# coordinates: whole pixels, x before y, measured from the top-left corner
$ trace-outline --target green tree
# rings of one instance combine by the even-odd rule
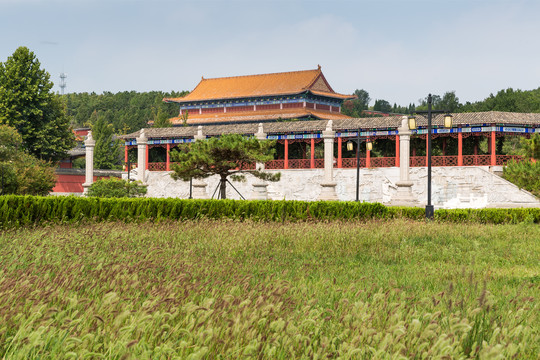
[[[37,158],[27,153],[22,146],[23,142],[22,137],[14,128],[7,125],[0,125],[0,194],[41,195],[47,195],[52,189],[56,182],[56,177],[51,163]]]
[[[87,196],[94,197],[116,198],[129,197],[139,197],[144,196],[147,192],[147,186],[143,185],[140,181],[131,181],[115,178],[111,178],[107,179],[100,179],[93,183],[89,188]]]
[[[153,127],[160,128],[172,127],[172,123],[169,121],[169,117],[167,113],[161,110],[163,109],[159,108],[158,109],[154,116],[154,120]]]
[[[437,109],[446,111],[451,112],[458,112],[461,105],[459,101],[459,98],[456,96],[455,91],[449,91],[444,94],[440,101],[437,105]]]
[[[378,111],[387,113],[392,112],[392,105],[386,100],[381,100],[376,100],[373,109],[374,111]]]
[[[532,162],[534,161],[527,160],[519,162],[512,160],[511,159],[503,169],[503,178],[528,191],[540,198],[540,161]]]
[[[25,47],[20,47],[4,63],[0,63],[0,124],[6,124],[15,128],[22,137],[24,148],[31,154],[41,159],[55,161],[59,160],[67,155],[67,151],[75,145],[75,139],[69,125],[69,119],[65,112],[64,104],[59,96],[51,92],[53,84],[50,80],[50,75],[44,70],[40,68],[40,64],[33,52]]]
[[[354,93],[357,99],[349,100],[344,102],[342,108],[342,112],[346,115],[357,118],[363,116],[363,111],[368,109],[370,100],[369,93],[365,90],[361,89],[361,90],[357,89]]]
[[[124,134],[135,131],[147,126],[148,121],[155,120],[156,111],[161,110],[169,119],[178,115],[179,105],[174,103],[164,103],[162,99],[180,97],[185,95],[189,92],[170,92],[168,93],[157,91],[139,93],[134,91],[125,91],[114,94],[110,92],[104,92],[103,94],[89,93],[74,93],[63,95],[66,100],[68,114],[73,120],[74,126],[79,127],[83,126],[89,119],[93,111],[97,111],[98,115],[106,116],[106,120],[113,125],[115,133],[123,133]]]
[[[90,120],[92,129],[92,134],[96,142],[94,152],[94,166],[98,169],[114,169],[119,166],[121,154],[119,141],[113,137],[113,128],[112,124],[106,122],[105,118],[101,116],[98,116],[97,112],[94,112]]]
[[[369,106],[369,103],[371,99],[368,92],[366,90],[362,89],[359,89],[355,90],[354,95],[358,98],[354,100],[357,101],[359,109],[361,110],[367,110]]]
[[[246,138],[238,134],[227,134],[218,138],[216,137],[201,141],[185,144],[178,149],[171,151],[171,161],[176,162],[172,167],[173,172],[171,176],[176,180],[181,179],[186,181],[192,178],[206,178],[212,175],[220,175],[220,195],[221,199],[226,199],[226,184],[228,176],[237,181],[246,181],[244,173],[249,173],[258,178],[270,181],[279,181],[281,173],[271,174],[254,169],[246,169],[257,162],[264,162],[274,159],[274,141],[260,141],[255,138]]]
[[[531,158],[536,160],[540,160],[540,134],[534,134],[529,138],[531,139],[523,138],[520,139],[521,149],[522,155],[527,158]]]
[[[491,94],[484,100],[473,103],[468,102],[462,106],[461,111],[467,112],[490,111],[528,112],[540,112],[540,88],[537,89],[524,91],[517,89],[508,88],[508,89],[501,90],[495,95]]]
[[[439,95],[432,95],[432,110],[441,110],[451,112],[459,112],[463,105],[459,102],[459,98],[456,96],[455,91],[447,91],[442,97]],[[426,111],[428,107],[428,95],[423,99],[419,100],[420,105],[415,109],[421,111]]]

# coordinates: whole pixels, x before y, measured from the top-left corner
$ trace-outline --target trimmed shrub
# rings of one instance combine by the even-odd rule
[[[130,182],[131,181],[115,178],[110,178],[106,179],[100,179],[93,183],[89,188],[87,196],[92,197],[111,198],[134,197],[140,197],[145,195],[147,191],[147,186],[143,185],[140,181],[136,181]]]
[[[301,221],[329,221],[334,220],[363,221],[371,219],[380,219],[403,218],[414,220],[423,220],[425,215],[423,208],[387,207],[379,203],[339,202],[272,201],[210,200],[199,200],[140,198],[52,197],[6,195],[0,197],[0,228],[4,228],[37,225],[49,222],[56,223],[71,223],[83,220],[92,221],[148,221],[198,219],[203,218],[266,221],[296,222]],[[444,209],[435,211],[435,221],[440,221],[460,223],[467,222],[500,224],[507,223],[540,223],[540,208],[516,208],[514,209]]]

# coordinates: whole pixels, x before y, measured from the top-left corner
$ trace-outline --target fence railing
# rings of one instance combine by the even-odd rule
[[[463,155],[463,166],[487,166],[491,165],[491,155]],[[432,156],[432,166],[440,167],[449,166],[458,166],[458,156]],[[396,157],[370,157],[370,168],[388,167],[392,167],[396,166]],[[311,169],[311,159],[288,159],[288,169]],[[496,165],[502,166],[506,165],[508,161],[513,160],[518,161],[523,160],[523,157],[514,155],[496,155]],[[265,169],[271,170],[278,169],[278,170],[285,169],[285,159],[272,160],[265,163]],[[410,167],[422,167],[427,166],[427,161],[426,156],[410,156]],[[147,167],[151,171],[166,171],[166,162],[150,162]],[[342,168],[356,168],[356,158],[342,158]],[[314,168],[324,168],[324,159],[314,159]],[[359,158],[359,165],[362,169],[366,167],[366,157]],[[240,167],[243,169],[255,169],[255,164],[245,164]],[[338,167],[335,162],[334,167]],[[173,163],[170,163],[171,168]]]

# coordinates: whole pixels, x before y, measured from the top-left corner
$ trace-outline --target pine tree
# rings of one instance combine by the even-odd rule
[[[92,134],[96,142],[94,152],[94,167],[97,169],[113,169],[118,167],[120,160],[120,146],[119,141],[114,138],[113,133],[113,128],[112,124],[107,123],[103,116],[98,116],[96,111],[94,111],[90,121],[92,129]]]
[[[66,114],[63,102],[59,96],[51,92],[53,84],[50,80],[50,75],[44,70],[40,68],[40,64],[34,53],[25,47],[20,47],[4,63],[0,63],[0,124],[6,124],[15,128],[22,137],[24,148],[31,154],[41,159],[56,161],[66,156],[66,152],[75,145],[75,139],[69,125],[69,119]]]
[[[255,169],[249,169],[245,166],[259,162],[265,162],[273,159],[274,149],[274,141],[260,141],[255,138],[246,138],[239,134],[228,134],[217,137],[185,144],[179,148],[180,152],[174,149],[171,153],[171,161],[176,163],[171,167],[174,172],[170,175],[176,180],[181,179],[186,181],[192,178],[204,178],[214,175],[220,175],[220,195],[221,199],[226,199],[226,183],[229,176],[234,180],[245,181],[245,173],[249,173],[258,178],[270,181],[278,181],[281,173],[273,174],[266,173]]]
[[[162,111],[161,107],[159,107],[157,112],[154,116],[154,122],[153,127],[159,128],[172,127],[172,123],[169,121],[169,117],[168,114],[163,111]]]

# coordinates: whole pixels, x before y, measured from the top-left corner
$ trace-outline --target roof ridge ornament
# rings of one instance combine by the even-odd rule
[[[146,135],[145,128],[142,128],[139,134],[139,137],[137,139],[138,144],[139,142],[143,142],[147,141],[147,137]]]
[[[265,132],[264,134],[263,123],[259,123],[258,126],[258,130],[256,134],[255,132],[255,137],[259,140],[266,140],[266,138],[267,134]]]
[[[93,139],[92,132],[90,129],[87,134],[86,138],[84,142],[84,145],[87,147],[91,147],[95,146],[95,140]]]
[[[195,140],[202,140],[206,139],[206,136],[204,136],[203,131],[203,126],[201,125],[200,124],[197,128],[197,133],[194,137]]]

